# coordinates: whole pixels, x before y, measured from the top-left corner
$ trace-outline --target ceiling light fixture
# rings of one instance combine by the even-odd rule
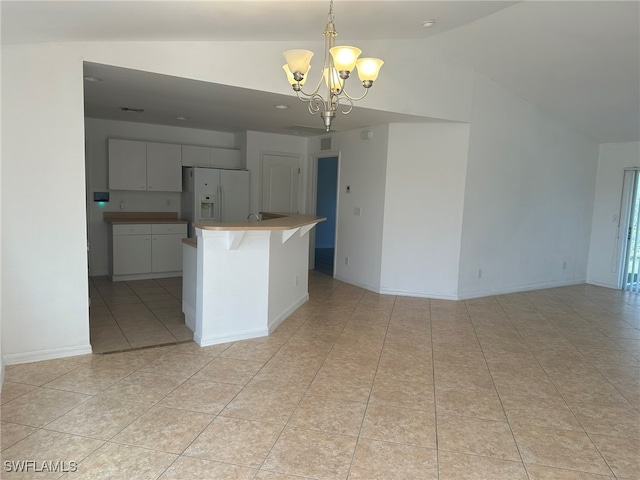
[[[420,24],[425,28],[427,28],[427,29],[432,27],[435,25],[436,21],[435,19],[431,19],[424,21]]]
[[[185,121],[189,119],[189,117],[183,116],[178,116],[174,118],[177,118],[175,119],[181,121]]]
[[[337,34],[334,23],[333,6],[333,0],[331,0],[328,15],[328,22],[324,32],[325,40],[325,53],[322,74],[314,91],[310,93],[303,92],[302,87],[307,80],[311,59],[314,53],[308,50],[289,50],[283,53],[287,63],[283,67],[289,81],[300,100],[307,103],[310,114],[319,114],[323,119],[326,131],[330,131],[332,121],[335,117],[338,110],[345,114],[349,114],[353,107],[353,101],[362,100],[378,76],[379,71],[384,62],[376,58],[358,58],[361,52],[358,48],[350,46],[333,46]],[[344,86],[354,68],[357,68],[358,74],[364,88],[364,93],[359,97],[352,97],[345,91]],[[326,98],[319,93],[324,81],[327,89]]]
[[[103,80],[103,79],[98,77],[92,76],[85,76],[83,77],[85,81],[94,82],[102,82]]]
[[[281,110],[284,110],[289,109],[289,106],[284,104],[278,104],[274,105],[274,108]]]

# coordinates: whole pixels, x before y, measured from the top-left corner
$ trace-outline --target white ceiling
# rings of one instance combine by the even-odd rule
[[[446,1],[358,1],[336,0],[334,8],[338,28],[354,39],[422,39],[501,84],[519,96],[534,103],[597,142],[639,141],[640,137],[640,1],[528,1],[524,2]],[[67,1],[1,1],[2,43],[71,42],[79,41],[316,40],[327,13],[328,1],[303,0],[273,1]],[[307,114],[302,103],[286,111],[275,111],[273,104],[291,102],[291,97],[87,63],[86,73],[106,79],[98,84],[86,83],[87,115],[220,130],[246,129],[305,134],[317,133],[297,126],[318,128],[322,121]],[[425,121],[429,119],[357,109],[349,116],[341,117],[336,129],[340,130],[393,121]],[[153,105],[142,117],[117,111],[117,106],[134,106]],[[420,21],[436,18],[436,26],[428,31],[420,26]],[[174,119],[179,115],[193,118],[185,123]]]

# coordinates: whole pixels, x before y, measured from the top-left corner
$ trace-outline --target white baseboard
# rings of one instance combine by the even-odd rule
[[[138,274],[116,275],[111,276],[110,278],[112,282],[125,281],[143,280],[161,278],[180,277],[184,276],[182,271],[176,271],[174,272],[150,273]]]
[[[28,363],[40,361],[84,355],[92,353],[91,345],[84,345],[86,346],[65,347],[47,350],[14,354],[7,354],[3,356],[4,364],[8,365]]]
[[[296,310],[306,302],[308,301],[309,297],[308,292],[276,318],[269,322],[268,329],[269,334],[271,333],[287,318]]]
[[[617,290],[619,289],[617,284],[612,284],[609,282],[601,282],[597,280],[589,279],[587,279],[586,283],[592,285],[608,288]]]
[[[338,275],[334,275],[334,279],[341,281],[345,283],[359,287],[372,292],[379,293],[379,289],[371,285],[353,281]]]
[[[248,339],[263,337],[268,335],[268,328],[259,328],[261,329],[256,329],[232,332],[222,335],[218,335],[202,338],[198,334],[194,334],[194,340],[198,345],[202,347]]]
[[[185,325],[193,332],[195,332],[196,324],[196,310],[183,302],[182,307],[182,311],[185,316]]]
[[[406,296],[424,298],[434,299],[449,300],[458,300],[457,295],[453,294],[428,293],[420,292],[412,292],[382,288],[378,293],[383,294],[401,296]]]
[[[457,300],[464,300],[483,297],[525,292],[530,291],[569,286],[580,285],[586,283],[586,279],[581,279],[579,280],[573,280],[553,282],[548,282],[537,284],[522,285],[506,288],[499,288],[491,290],[468,292],[461,294],[459,294]]]

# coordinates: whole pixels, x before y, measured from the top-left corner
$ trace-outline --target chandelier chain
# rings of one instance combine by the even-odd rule
[[[283,67],[298,99],[306,104],[310,114],[320,114],[324,122],[326,132],[330,131],[332,122],[337,113],[348,114],[353,110],[354,103],[364,98],[376,79],[380,68],[384,62],[376,58],[358,58],[361,52],[360,48],[348,46],[334,46],[335,39],[337,32],[334,23],[334,17],[333,8],[334,0],[329,1],[328,22],[324,31],[325,41],[325,53],[322,67],[316,88],[307,94],[303,89],[310,67],[310,62],[313,52],[306,50],[288,50],[284,55],[288,62]],[[351,96],[345,89],[346,81],[354,71],[356,67],[364,92],[359,96]],[[323,83],[326,83],[326,97],[320,93]]]

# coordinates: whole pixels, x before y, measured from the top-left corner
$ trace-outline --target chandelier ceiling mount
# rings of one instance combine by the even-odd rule
[[[311,114],[319,114],[323,119],[326,131],[330,131],[332,122],[339,110],[345,115],[351,112],[354,102],[364,98],[378,76],[379,71],[384,62],[377,58],[359,58],[361,52],[360,48],[349,46],[335,46],[335,38],[337,34],[334,23],[333,0],[330,0],[328,20],[324,33],[325,39],[324,61],[321,76],[314,90],[309,93],[303,91],[303,87],[308,79],[308,74],[311,68],[310,63],[314,53],[308,50],[296,49],[284,52],[286,63],[283,67],[289,81],[300,100],[308,104],[308,109]],[[345,89],[345,83],[352,73],[355,67],[364,90],[361,96],[355,97],[348,94]],[[325,97],[320,92],[324,83],[326,90]]]

